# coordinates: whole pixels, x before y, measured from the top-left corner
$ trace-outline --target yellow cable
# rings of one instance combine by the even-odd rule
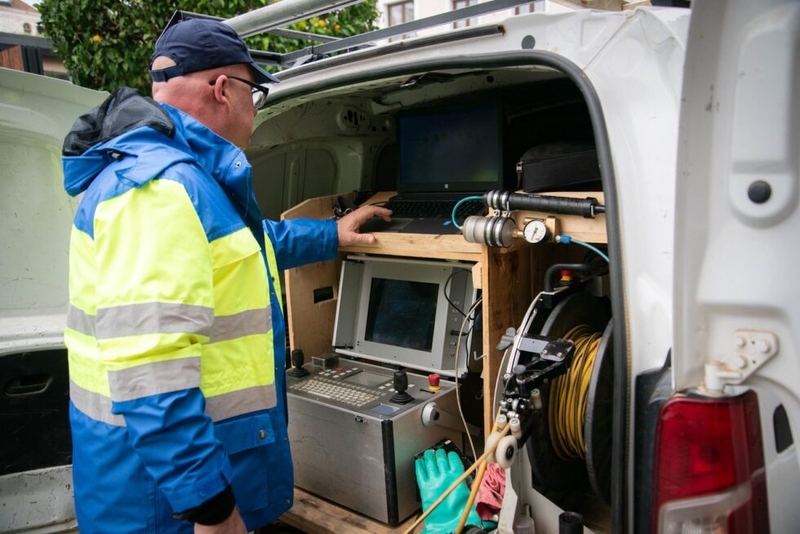
[[[593,369],[602,335],[587,325],[578,325],[570,330],[564,337],[575,343],[572,365],[565,374],[553,380],[550,392],[548,414],[550,434],[554,450],[559,457],[565,460],[580,458],[585,458],[586,452],[584,433],[584,424],[588,398],[588,392]]]
[[[483,460],[480,464],[478,471],[474,480],[468,500],[460,518],[460,520],[454,534],[461,534],[465,525],[480,486],[484,477],[487,466],[486,460]],[[510,424],[505,427],[510,429]]]

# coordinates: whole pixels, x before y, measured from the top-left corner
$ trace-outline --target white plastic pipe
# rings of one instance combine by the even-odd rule
[[[365,0],[283,0],[223,21],[234,28],[241,37],[245,37],[265,32],[267,30],[281,27],[297,20],[301,20],[359,3]]]

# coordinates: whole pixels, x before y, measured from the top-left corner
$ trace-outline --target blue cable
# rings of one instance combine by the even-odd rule
[[[455,217],[458,209],[462,203],[473,200],[482,200],[484,196],[468,196],[458,201],[455,205],[452,211],[451,216],[451,220],[455,227],[460,230],[461,226],[457,222]]]
[[[566,244],[571,243],[571,242],[582,246],[594,252],[603,258],[606,262],[610,263],[609,257],[604,253],[597,248],[592,245],[582,241],[575,239],[568,235],[563,234],[556,237],[556,242]]]

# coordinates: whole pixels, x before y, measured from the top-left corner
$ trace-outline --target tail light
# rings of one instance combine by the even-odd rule
[[[655,444],[652,530],[653,534],[764,534],[769,532],[764,458],[757,395],[750,391],[739,396],[727,398],[708,398],[674,397],[663,406],[659,415]]]

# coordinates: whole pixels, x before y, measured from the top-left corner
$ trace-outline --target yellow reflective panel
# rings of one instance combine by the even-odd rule
[[[217,269],[251,256],[260,253],[259,245],[249,228],[245,227],[215,240],[211,244],[211,251],[213,259],[213,267]]]
[[[179,358],[184,358],[201,355],[201,344],[209,338],[204,336],[179,333],[163,333],[121,337],[109,339],[98,340],[101,356],[108,370],[119,370],[145,364]]]
[[[97,278],[94,244],[90,236],[73,226],[70,238],[69,267],[69,287],[70,303],[87,313],[94,315],[96,298],[95,291],[95,282]]]
[[[205,345],[202,358],[202,379],[201,387],[206,396],[212,396],[257,386],[269,385],[274,383],[274,364],[272,358],[267,358],[267,351],[272,342],[272,332],[257,335],[253,335],[232,340]]]
[[[217,315],[231,315],[247,310],[266,308],[269,303],[267,299],[266,270],[261,252],[255,254],[219,268],[214,271],[215,293],[215,307]]]
[[[70,380],[85,390],[110,397],[110,392],[106,369],[100,362],[100,353],[96,345],[96,340],[92,337],[77,332],[68,328],[65,331],[65,343],[68,349],[69,369]]]
[[[98,205],[95,216],[95,242],[98,271],[98,308],[142,302],[176,302],[213,307],[213,295],[211,271],[211,253],[204,230],[196,212],[183,186],[170,180],[152,180],[140,189],[133,189],[120,196]]]

